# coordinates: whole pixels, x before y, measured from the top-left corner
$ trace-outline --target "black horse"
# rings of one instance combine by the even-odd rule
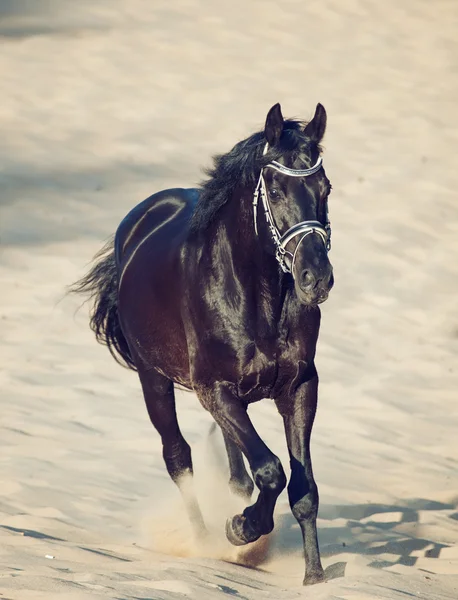
[[[326,128],[326,111],[320,103],[310,123],[283,119],[279,103],[268,112],[264,130],[235,145],[227,154],[217,156],[205,182],[197,189],[170,189],[156,193],[132,209],[120,225],[113,240],[98,254],[92,270],[72,287],[73,291],[90,294],[94,301],[90,324],[99,342],[105,343],[116,360],[138,372],[149,416],[162,439],[164,460],[171,478],[178,485],[196,533],[205,534],[204,521],[187,474],[192,475],[191,451],[178,426],[174,395],[174,383],[193,390],[222,430],[229,460],[231,489],[249,500],[255,486],[242,461],[244,454],[259,492],[256,502],[227,522],[226,533],[231,544],[245,545],[272,531],[274,506],[287,481],[282,465],[259,436],[247,413],[248,404],[266,398],[273,399],[284,421],[291,471],[288,493],[291,509],[303,533],[306,564],[304,585],[324,580],[317,539],[318,492],[312,471],[310,439],[317,403],[318,377],[314,361],[320,322],[319,304],[326,299],[334,281],[328,256],[330,237],[327,204],[331,187],[322,164],[320,144]]]

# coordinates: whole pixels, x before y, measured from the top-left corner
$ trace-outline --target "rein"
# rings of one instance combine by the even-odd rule
[[[292,273],[298,249],[302,241],[309,235],[315,233],[319,235],[325,245],[327,253],[331,248],[331,227],[327,214],[326,217],[326,223],[324,227],[320,222],[311,220],[298,223],[290,228],[282,235],[276,225],[268,198],[263,174],[264,168],[271,168],[285,175],[293,177],[306,177],[314,174],[322,168],[322,159],[320,156],[314,166],[308,169],[303,169],[297,170],[288,168],[274,160],[261,169],[259,179],[254,194],[253,202],[254,218],[254,227],[256,235],[258,237],[257,218],[257,206],[260,197],[261,199],[267,223],[273,239],[276,249],[276,258],[283,272],[288,273]],[[299,235],[303,236],[299,239],[293,254],[286,249],[287,244],[293,239]]]

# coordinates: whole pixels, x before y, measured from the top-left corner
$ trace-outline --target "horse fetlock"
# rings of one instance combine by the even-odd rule
[[[243,479],[231,477],[229,481],[229,487],[233,494],[247,499],[251,498],[254,488],[254,484],[250,477],[243,478]]]
[[[190,447],[184,439],[178,444],[164,445],[163,450],[163,457],[168,472],[174,481],[187,474],[192,475],[193,470],[192,467],[192,460]]]
[[[272,457],[270,460],[253,470],[253,474],[257,487],[262,490],[269,490],[279,494],[286,486],[286,477],[280,460],[276,457]]]

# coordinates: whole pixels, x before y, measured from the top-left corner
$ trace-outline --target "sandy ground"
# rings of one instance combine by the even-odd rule
[[[403,599],[457,600],[458,596],[458,318],[457,314],[458,186],[458,9],[455,0],[365,0],[255,1],[135,0],[39,2],[4,0],[0,5],[0,324],[0,599],[171,599],[186,597],[200,599]],[[275,532],[253,568],[234,563],[246,561],[224,541],[223,522],[235,509],[217,472],[221,446],[206,439],[210,420],[191,393],[179,395],[179,421],[195,452],[196,475],[204,508],[214,533],[210,548],[197,548],[192,544],[177,492],[164,471],[158,437],[148,422],[136,375],[117,366],[88,330],[86,308],[75,314],[79,301],[64,297],[65,287],[84,272],[91,257],[131,207],[151,193],[167,186],[195,184],[213,152],[223,151],[262,124],[269,106],[280,100],[285,115],[309,118],[319,100],[330,115],[324,164],[335,188],[330,201],[336,286],[324,309],[317,363],[321,378],[320,406],[313,437],[314,466],[321,493],[319,532],[324,564],[341,576],[307,590],[300,587],[303,571],[300,534],[282,494],[278,507]],[[287,462],[280,420],[269,400],[253,407],[253,417],[267,443]]]

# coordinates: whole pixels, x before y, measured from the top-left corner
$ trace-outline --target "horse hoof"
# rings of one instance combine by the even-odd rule
[[[305,586],[312,585],[326,581],[325,573],[322,569],[321,571],[317,571],[306,575],[303,581],[303,585]]]
[[[253,536],[247,537],[244,531],[244,523],[246,523],[246,518],[242,515],[237,515],[230,519],[226,520],[226,536],[228,540],[232,545],[237,546],[242,546],[253,542],[261,536]]]
[[[243,535],[243,522],[244,518],[240,515],[236,515],[234,518],[226,520],[226,536],[228,540],[232,545],[237,546],[241,546],[247,543]]]

